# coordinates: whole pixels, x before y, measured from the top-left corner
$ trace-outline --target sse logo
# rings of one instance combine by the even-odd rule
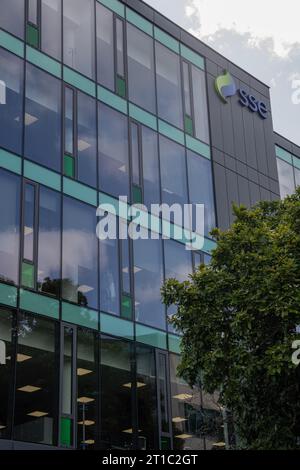
[[[266,105],[261,101],[256,100],[254,96],[242,89],[237,89],[234,79],[228,71],[225,71],[224,74],[216,78],[215,83],[215,88],[217,93],[224,103],[228,103],[228,98],[234,96],[237,92],[239,95],[239,102],[242,106],[247,107],[250,111],[258,113],[262,119],[267,119],[268,115],[268,111]]]

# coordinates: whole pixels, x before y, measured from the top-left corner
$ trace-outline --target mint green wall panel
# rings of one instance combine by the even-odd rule
[[[61,64],[37,50],[27,45],[26,50],[26,60],[46,71],[59,78],[61,78],[62,74],[62,68]]]
[[[98,86],[98,99],[102,102],[127,115],[128,113],[128,108],[127,101],[106,89],[100,86]]]
[[[155,26],[154,29],[154,36],[156,40],[157,40],[167,47],[171,50],[179,54],[180,50],[179,42],[171,36]]]
[[[99,316],[98,312],[82,307],[70,304],[63,302],[62,305],[62,320],[64,321],[96,330],[98,330],[99,326]]]
[[[16,287],[0,283],[0,304],[6,305],[12,307],[16,307],[17,305],[17,289]]]
[[[169,138],[180,144],[184,145],[185,144],[184,133],[178,129],[169,124],[164,121],[158,120],[159,126],[159,132]]]
[[[5,150],[0,148],[0,167],[8,170],[20,175],[22,172],[22,158]]]
[[[167,349],[167,334],[163,332],[142,325],[136,324],[136,341],[145,344],[162,349]]]
[[[59,301],[55,299],[28,291],[20,289],[20,308],[24,310],[57,319],[59,319]]]
[[[169,334],[168,337],[168,339],[169,351],[178,354],[180,354],[180,348],[181,338],[177,336]]]
[[[82,184],[72,180],[65,177],[63,179],[63,193],[82,201],[97,207],[97,191]]]
[[[152,23],[151,23],[139,15],[129,8],[126,8],[126,17],[128,21],[146,33],[151,36],[153,36],[153,27]]]
[[[293,164],[296,168],[300,169],[300,158],[293,156]]]
[[[110,9],[119,15],[123,17],[125,17],[125,7],[120,1],[116,0],[97,0],[97,1]]]
[[[64,81],[70,84],[88,94],[94,97],[96,97],[96,86],[94,82],[87,78],[72,70],[65,66],[63,68],[63,77]]]
[[[115,336],[120,337],[131,340],[134,340],[134,323],[126,320],[120,319],[121,318],[111,316],[101,312],[100,317],[100,331],[105,334],[109,334]]]
[[[130,103],[129,106],[129,116],[148,127],[152,128],[153,130],[157,131],[157,118],[153,115]]]
[[[24,57],[25,48],[24,47],[24,43],[18,39],[6,32],[2,30],[0,30],[0,48],[1,46],[10,51],[21,57]]]
[[[55,190],[60,191],[61,189],[61,176],[54,172],[45,168],[25,160],[24,163],[24,176],[29,179],[33,181],[37,182]]]
[[[203,57],[199,55],[195,52],[187,47],[183,44],[180,44],[180,51],[182,56],[190,62],[197,66],[199,68],[203,70],[205,69],[205,62]]]
[[[186,144],[187,148],[195,152],[208,159],[211,159],[211,154],[210,147],[206,144],[188,135],[186,135]]]
[[[288,152],[280,147],[276,145],[275,150],[276,148],[276,156],[280,158],[288,163],[292,164],[292,155]]]

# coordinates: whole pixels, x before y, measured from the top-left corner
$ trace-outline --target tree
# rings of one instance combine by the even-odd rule
[[[209,393],[220,390],[220,403],[233,414],[241,448],[254,449],[299,449],[300,423],[300,367],[292,363],[292,342],[300,338],[295,328],[300,324],[300,187],[296,193],[282,201],[262,202],[250,209],[234,206],[235,221],[230,229],[224,232],[217,229],[211,233],[218,245],[212,254],[211,264],[207,266],[202,265],[187,281],[181,283],[174,279],[168,280],[162,288],[163,301],[166,305],[177,304],[177,312],[171,321],[176,328],[182,332],[182,356],[178,372],[191,385],[197,384],[200,370],[203,388]]]

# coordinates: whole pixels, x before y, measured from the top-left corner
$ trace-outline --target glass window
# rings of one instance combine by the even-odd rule
[[[130,123],[131,146],[131,154],[132,176],[132,180],[134,184],[139,185],[140,185],[140,158],[139,135],[139,128],[137,124],[133,122]]]
[[[106,337],[102,337],[101,342],[101,442],[101,449],[120,449],[129,450],[133,448],[133,424],[132,411],[133,376],[131,368],[132,360],[132,345],[119,339]]]
[[[163,137],[160,137],[160,152],[161,172],[162,202],[171,205],[175,203],[182,205],[188,203],[187,189],[186,162],[185,149],[181,146]]]
[[[130,295],[131,293],[131,273],[130,250],[130,240],[129,238],[127,239],[122,239],[120,240],[121,244],[122,266],[122,291]],[[122,233],[128,230],[128,228],[127,221],[120,219],[119,220],[119,221],[122,225]]]
[[[183,127],[182,97],[180,67],[180,60],[179,56],[162,45],[156,42],[156,67],[157,87],[158,109],[158,113],[159,117],[169,122],[175,126],[181,128]]]
[[[61,81],[29,64],[26,65],[26,93],[25,116],[25,156],[30,159],[45,166],[60,171],[61,149]]]
[[[193,93],[194,107],[194,111],[195,127],[196,137],[206,143],[209,143],[210,140],[209,135],[208,112],[207,96],[206,87],[205,72],[197,68],[198,67],[191,66],[192,73]]]
[[[154,63],[154,46],[153,39],[128,23],[127,26],[127,39],[128,61],[128,76],[129,98],[132,102],[155,114],[156,108],[155,86]]]
[[[124,22],[118,18],[116,18],[116,43],[117,48],[116,55],[117,73],[120,77],[124,77],[125,73],[124,54]]]
[[[104,105],[99,104],[99,171],[100,189],[105,192],[114,196],[119,197],[120,195],[129,197],[129,178],[128,145],[128,122],[127,117]]]
[[[56,445],[56,425],[58,413],[58,361],[56,333],[58,333],[55,322],[40,317],[23,314],[19,316],[16,379],[16,390],[14,424],[14,440],[33,442],[43,444]]]
[[[96,129],[97,131],[96,122],[96,101],[92,98],[78,91],[77,96],[77,118],[78,122],[77,135],[78,169],[78,179],[86,184],[96,187],[97,183],[97,144]]]
[[[22,124],[23,120],[23,68],[24,62],[14,55],[0,48],[0,79],[5,85],[5,98],[6,104],[0,104],[0,145],[10,151],[20,154],[22,153],[22,136],[23,128]],[[2,18],[2,12],[0,6],[1,16]]]
[[[20,178],[3,170],[0,170],[0,212],[1,216],[0,221],[0,279],[3,281],[18,284],[18,272],[20,221]]]
[[[0,308],[0,439],[8,439],[10,436],[10,426],[9,422],[12,413],[11,409],[11,384],[13,368],[12,365],[12,357],[13,351],[12,342],[13,314],[9,311]]]
[[[278,158],[277,159],[277,163],[279,179],[280,190],[280,194],[282,199],[291,194],[295,191],[295,185],[293,169],[292,165],[291,165],[284,161]]]
[[[97,372],[98,368],[98,357],[97,338],[95,334],[88,330],[78,329],[77,340],[77,398],[82,401],[77,401],[77,448],[81,449],[94,448],[96,442],[98,419],[97,407],[98,403],[98,376]],[[88,400],[82,400],[82,396],[88,398]]]
[[[24,201],[24,224],[23,231],[24,239],[23,258],[29,261],[34,262],[34,250],[35,228],[35,192],[35,186],[31,184],[25,184]]]
[[[136,379],[137,393],[138,423],[139,434],[138,435],[138,448],[141,450],[154,450],[158,448],[157,397],[156,379],[155,360],[155,349],[145,346],[137,345],[136,350],[136,361],[137,375]]]
[[[141,239],[133,241],[134,257],[134,270],[135,292],[135,311],[136,321],[158,328],[165,329],[166,327],[165,309],[161,301],[161,297],[160,290],[163,282],[162,251],[161,240],[151,240],[150,238],[145,240]]]
[[[211,230],[215,227],[215,219],[214,200],[213,185],[211,161],[189,151],[187,153],[188,172],[190,201],[191,204],[204,204],[204,214],[205,218],[204,222],[205,230],[205,235],[208,235]],[[195,211],[193,211],[193,229],[195,229]]]
[[[201,433],[205,440],[205,450],[225,450],[226,446],[224,428],[228,424],[230,424],[230,418],[228,423],[224,422],[220,405],[218,403],[219,394],[216,392],[213,394],[208,394],[202,391],[202,414]]]
[[[179,362],[179,356],[170,353],[171,396],[172,410],[173,444],[175,450],[188,450],[192,449],[199,450],[204,450],[204,441],[202,436],[203,420],[201,409],[201,397],[199,389],[191,389],[188,384],[178,377],[177,376],[177,369]]]
[[[23,39],[24,35],[24,24],[25,4],[25,0],[0,0],[0,9],[1,13],[0,18],[0,27],[17,36]]]
[[[191,105],[191,97],[190,84],[190,80],[189,65],[185,62],[183,62],[183,72],[184,92],[185,110],[186,116],[187,114],[190,118],[192,116]]]
[[[120,297],[119,264],[119,253],[118,240],[101,240],[100,243],[100,305],[101,311],[116,315],[120,315]]]
[[[295,179],[296,187],[300,186],[300,169],[294,168],[295,174]]]
[[[151,204],[160,204],[160,172],[159,168],[158,147],[158,138],[157,133],[146,127],[142,127],[142,155],[143,169],[144,203],[148,208],[149,211]]]
[[[42,51],[48,54],[58,60],[61,60],[61,15],[62,11],[61,0],[42,0],[41,5],[41,47]]]
[[[65,196],[63,206],[63,249],[62,272],[62,295],[64,299],[76,303],[93,308],[98,308],[97,295],[98,297],[97,264],[98,252],[97,248],[96,227],[96,213],[95,208],[69,198]]]
[[[38,246],[38,289],[43,292],[57,296],[59,296],[60,288],[60,261],[61,221],[61,207],[60,209],[61,198],[60,194],[47,188],[40,186],[39,217]]]
[[[115,87],[114,46],[114,37],[113,14],[112,12],[96,2],[97,28],[97,79],[100,84],[114,91]]]
[[[64,63],[74,69],[91,78],[95,78],[95,49],[94,28],[94,0],[85,0],[83,3],[82,0],[65,0],[63,13],[64,17]]]
[[[64,89],[65,105],[64,114],[65,112],[65,126],[64,130],[65,134],[64,133],[65,145],[65,152],[70,153],[72,156],[74,153],[74,90],[66,86]]]
[[[36,0],[28,0],[28,21],[35,25],[39,24],[38,23],[38,1]]]

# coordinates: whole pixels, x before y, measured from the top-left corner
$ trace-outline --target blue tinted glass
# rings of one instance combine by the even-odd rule
[[[213,185],[212,174],[211,161],[189,151],[187,154],[188,170],[189,184],[190,202],[193,204],[204,204],[204,214],[205,218],[204,222],[205,228],[205,235],[208,235],[211,230],[215,227],[215,213],[214,204]],[[195,211],[193,211],[193,229],[195,229]]]
[[[163,119],[169,122],[175,126],[181,128],[183,127],[182,96],[181,86],[180,63],[180,57],[159,43],[156,43],[156,65],[157,87],[158,109],[158,115]]]
[[[115,85],[114,58],[114,40],[113,17],[113,13],[98,3],[96,1],[97,29],[97,79],[99,83],[114,91]]]
[[[154,43],[152,38],[131,25],[127,23],[127,40],[128,62],[128,75],[129,99],[141,107],[151,112],[155,113],[156,109],[155,90],[154,61]]]
[[[206,89],[205,72],[197,68],[198,67],[191,66],[192,74],[193,93],[194,109],[195,127],[196,137],[204,142],[209,143],[209,135],[208,112],[207,96]]]
[[[292,165],[289,164],[278,158],[277,159],[277,164],[279,180],[280,188],[280,195],[282,199],[291,194],[295,191],[295,187],[294,174]]]
[[[25,116],[25,156],[32,160],[55,170],[60,170],[61,142],[61,82],[55,78],[35,67],[27,63],[26,72],[26,93]]]
[[[41,5],[41,50],[58,60],[62,59],[61,58],[61,12],[62,8],[61,4],[61,0],[42,0]]]
[[[24,9],[25,1],[23,0],[0,0],[0,27],[21,38],[25,37],[24,36],[24,13],[25,7]]]
[[[160,179],[159,170],[158,147],[158,138],[157,133],[146,127],[142,127],[142,152],[143,172],[144,194],[144,203],[150,211],[150,205],[160,203]]]
[[[163,281],[162,252],[161,240],[151,240],[150,238],[147,240],[140,239],[133,242],[134,254],[134,270],[135,292],[135,313],[136,321],[158,328],[165,329],[166,327],[165,309],[162,304],[160,291]]]
[[[64,91],[65,95],[65,125],[64,130],[65,148],[65,152],[72,154],[74,153],[74,96],[74,91],[68,87],[65,87]]]
[[[65,0],[63,13],[64,17],[64,63],[74,69],[91,78],[94,78],[95,74],[95,48],[94,31],[95,27],[94,22],[94,1],[92,0]]]
[[[100,189],[109,194],[119,197],[119,195],[129,195],[129,174],[128,151],[128,122],[127,117],[104,105],[99,104],[99,127],[98,131],[99,141],[99,173]]]
[[[96,210],[92,207],[65,196],[63,206],[63,249],[62,272],[62,295],[64,299],[77,303],[83,306],[97,308],[98,304],[97,300],[98,294],[97,267],[98,251],[97,247],[96,226],[97,222],[96,215]]]
[[[161,173],[162,198],[163,202],[172,205],[174,202],[182,205],[188,203],[187,188],[186,166],[185,149],[181,146],[163,137],[160,137],[160,151]]]
[[[0,241],[0,279],[7,282],[18,283],[19,243],[20,219],[20,178],[3,170],[0,170]]]
[[[60,276],[60,244],[61,236],[60,232],[61,228],[61,213],[60,204],[61,198],[60,194],[41,186],[40,189],[39,212],[38,250],[38,289],[44,292],[59,296]]]
[[[119,293],[120,289],[119,284],[119,259],[118,240],[101,240],[100,243],[100,307],[101,311],[116,315],[120,315],[120,297]]]
[[[82,93],[78,92],[77,97],[77,110],[78,132],[77,153],[78,151],[78,179],[84,183],[94,186],[97,186],[97,149],[96,126],[96,101],[92,98]]]
[[[23,61],[14,55],[0,48],[0,81],[2,81],[2,89],[7,90],[5,91],[6,99],[6,104],[0,104],[0,145],[8,150],[21,154],[22,152],[22,122],[23,100]]]
[[[35,186],[31,184],[26,184],[25,186],[24,209],[24,247],[23,258],[29,261],[33,262],[34,253],[35,223]]]

